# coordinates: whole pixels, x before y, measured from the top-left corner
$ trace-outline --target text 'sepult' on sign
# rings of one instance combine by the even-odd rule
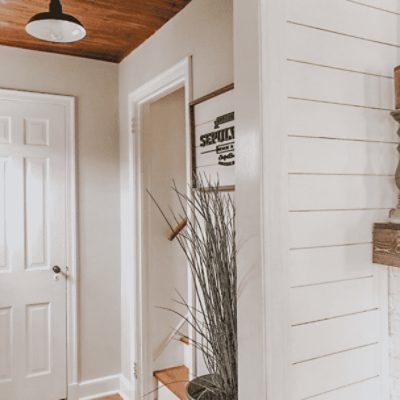
[[[198,175],[206,176],[211,182],[218,181],[222,190],[234,190],[235,180],[235,114],[234,109],[233,86],[229,86],[192,104],[191,110],[192,124],[193,172]]]

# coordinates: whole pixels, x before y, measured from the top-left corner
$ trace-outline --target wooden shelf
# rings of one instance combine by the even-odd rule
[[[376,264],[380,264],[395,267],[400,267],[400,224],[394,223],[378,223],[374,224],[373,237],[373,262]]]

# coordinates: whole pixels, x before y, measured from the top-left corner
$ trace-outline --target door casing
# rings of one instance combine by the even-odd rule
[[[129,95],[129,129],[128,147],[129,179],[128,188],[122,195],[121,217],[127,222],[127,228],[121,231],[122,248],[127,250],[121,268],[121,300],[127,306],[123,308],[122,318],[125,322],[128,339],[122,341],[122,352],[128,355],[128,361],[132,368],[131,377],[123,376],[130,398],[141,399],[143,388],[137,381],[141,382],[140,374],[143,369],[142,341],[145,334],[143,320],[146,316],[142,312],[146,286],[146,277],[142,268],[142,258],[144,253],[142,239],[142,201],[143,193],[142,180],[140,174],[140,166],[143,161],[141,155],[141,137],[143,129],[143,115],[148,104],[166,96],[181,88],[185,89],[185,127],[187,182],[191,181],[191,158],[189,104],[192,98],[191,57],[187,57],[169,69],[137,89]],[[195,366],[195,352],[192,350],[191,371]],[[192,282],[188,278],[188,291],[192,294]]]

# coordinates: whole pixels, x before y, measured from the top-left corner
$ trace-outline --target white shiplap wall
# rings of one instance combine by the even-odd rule
[[[290,245],[291,371],[292,381],[291,400],[386,400],[388,383],[388,304],[387,269],[371,264],[371,235],[373,223],[386,220],[389,209],[397,202],[393,176],[397,161],[396,144],[396,126],[389,114],[394,102],[393,67],[400,63],[400,9],[398,0],[288,0],[286,29],[287,45],[287,93]]]

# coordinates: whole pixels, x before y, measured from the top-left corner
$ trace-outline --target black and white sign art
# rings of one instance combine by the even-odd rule
[[[235,121],[233,89],[233,84],[194,102],[191,106],[192,128],[193,168],[196,175],[206,176],[212,182],[219,180],[220,190],[234,190],[235,182]]]

